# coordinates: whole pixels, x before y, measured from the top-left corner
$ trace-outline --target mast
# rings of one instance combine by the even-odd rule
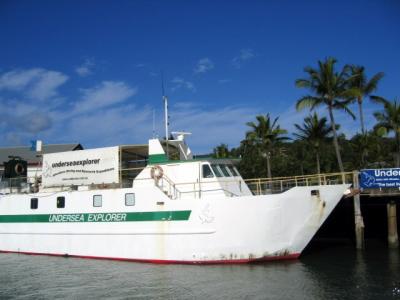
[[[165,130],[166,148],[166,155],[168,160],[169,151],[169,147],[168,143],[169,137],[169,126],[168,107],[168,99],[166,95],[165,96],[164,83],[164,79],[163,72],[161,73],[162,79],[162,96],[164,103],[164,114]]]
[[[156,136],[155,121],[155,109],[153,109],[153,133],[152,131],[153,135],[152,138],[153,136],[153,140]]]

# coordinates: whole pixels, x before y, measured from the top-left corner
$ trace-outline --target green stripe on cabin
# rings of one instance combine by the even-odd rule
[[[153,155],[149,155],[149,162],[150,164],[154,164],[168,162],[168,158],[167,158],[166,154],[151,154]]]
[[[122,212],[100,213],[88,213],[66,214],[52,214],[18,215],[0,215],[0,223],[67,223],[90,222],[130,222],[153,221],[185,221],[189,219],[191,211],[187,210],[188,211],[168,211],[146,212]]]

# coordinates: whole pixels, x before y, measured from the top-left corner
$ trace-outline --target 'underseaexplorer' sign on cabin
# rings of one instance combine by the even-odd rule
[[[368,169],[360,171],[360,188],[395,188],[400,187],[400,168],[391,168],[387,169]]]
[[[119,147],[107,147],[109,148],[104,148],[57,153],[47,154],[43,155],[43,165],[42,182],[44,187],[72,185],[83,185],[107,183],[118,183],[119,179],[118,172],[118,163]]]

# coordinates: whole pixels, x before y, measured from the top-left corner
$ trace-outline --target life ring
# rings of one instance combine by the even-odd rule
[[[14,168],[15,173],[18,175],[18,176],[23,174],[25,170],[24,166],[20,163],[17,163]]]
[[[162,178],[164,173],[163,168],[162,170],[161,166],[157,165],[151,168],[151,178],[156,179],[154,180],[158,180]]]

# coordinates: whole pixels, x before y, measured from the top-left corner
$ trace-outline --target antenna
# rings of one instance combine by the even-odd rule
[[[155,122],[155,109],[153,109],[153,132],[152,130],[153,137],[152,135],[153,139],[156,137]]]
[[[164,75],[163,71],[161,71],[162,87],[162,96],[164,104],[164,114],[165,130],[166,148],[166,155],[168,160],[169,151],[169,147],[168,143],[169,137],[169,131],[168,127],[169,125],[168,106],[168,99],[166,95],[165,96],[164,83]]]

